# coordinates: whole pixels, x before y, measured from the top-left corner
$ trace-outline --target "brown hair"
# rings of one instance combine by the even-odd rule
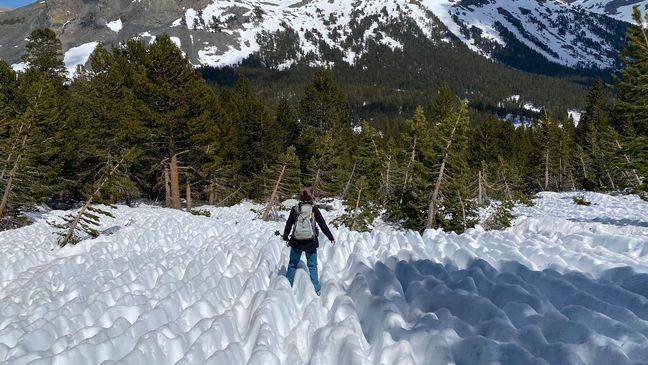
[[[310,188],[302,188],[300,191],[299,198],[302,202],[311,203],[313,203],[313,196],[312,192]]]

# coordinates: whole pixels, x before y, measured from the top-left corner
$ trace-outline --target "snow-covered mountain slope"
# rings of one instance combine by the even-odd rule
[[[575,68],[592,68],[609,69],[617,66],[617,59],[626,25],[607,16],[594,13],[560,0],[389,0],[309,0],[209,0],[115,1],[45,0],[30,6],[0,15],[0,56],[15,64],[24,50],[24,38],[36,27],[52,27],[59,33],[66,49],[98,42],[109,44],[135,37],[150,39],[164,32],[170,33],[195,64],[218,66],[234,64],[255,53],[273,66],[289,65],[298,59],[317,64],[336,62],[354,63],[358,58],[370,51],[373,44],[381,44],[395,50],[401,50],[413,36],[430,38],[430,48],[442,43],[463,44],[480,54],[518,68],[545,59],[559,65]]]
[[[626,22],[634,23],[632,16],[633,7],[638,6],[641,11],[645,14],[648,13],[648,1],[644,0],[573,0],[572,5],[579,5],[589,11],[607,15]]]
[[[228,208],[210,208],[211,218],[160,208],[118,208],[104,223],[114,234],[59,250],[46,219],[62,214],[54,211],[27,228],[0,232],[0,363],[187,364],[452,364],[642,364],[648,357],[648,219],[645,215],[648,204],[635,196],[610,196],[586,192],[585,199],[593,203],[588,207],[574,205],[570,194],[542,194],[535,207],[519,207],[516,225],[507,231],[470,230],[461,236],[434,231],[424,233],[394,231],[384,227],[368,234],[336,229],[337,247],[324,241],[319,251],[322,297],[316,297],[302,262],[292,289],[284,277],[289,249],[271,233],[283,224],[255,221],[251,203]],[[325,213],[329,220],[340,212]]]

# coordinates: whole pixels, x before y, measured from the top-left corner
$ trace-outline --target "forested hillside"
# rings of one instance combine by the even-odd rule
[[[476,223],[476,208],[492,199],[506,201],[527,200],[534,192],[585,189],[613,191],[625,189],[646,190],[648,134],[647,80],[648,68],[648,33],[637,9],[623,56],[624,67],[614,78],[612,91],[601,81],[595,83],[586,98],[585,113],[577,126],[562,113],[546,110],[528,126],[518,127],[487,113],[510,94],[502,85],[519,76],[520,93],[529,92],[537,104],[552,100],[559,111],[577,100],[578,87],[555,78],[523,77],[516,71],[495,72],[496,64],[471,62],[469,56],[455,57],[457,51],[414,55],[376,50],[383,56],[359,60],[357,68],[282,73],[246,66],[236,70],[203,71],[207,78],[232,87],[218,87],[205,81],[169,36],[160,36],[150,45],[134,40],[112,50],[99,46],[92,55],[88,67],[80,67],[75,78],[68,81],[62,59],[61,43],[50,29],[35,30],[29,38],[24,61],[30,66],[18,75],[6,62],[0,62],[0,189],[1,195],[0,216],[6,222],[50,198],[127,203],[140,196],[176,209],[196,201],[225,206],[247,198],[269,203],[264,218],[270,217],[276,201],[293,196],[301,185],[313,186],[319,197],[342,197],[350,208],[342,221],[360,231],[384,208],[385,218],[415,229],[439,227],[460,232]],[[404,58],[412,61],[399,69],[398,65]],[[510,80],[498,80],[492,75],[502,75]],[[357,80],[366,77],[374,81],[363,83]]]

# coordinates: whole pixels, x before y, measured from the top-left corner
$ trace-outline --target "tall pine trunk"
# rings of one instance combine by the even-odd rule
[[[170,207],[176,209],[181,209],[180,200],[179,174],[177,153],[174,139],[171,139],[170,144],[170,203]]]
[[[170,207],[171,205],[171,194],[170,179],[170,175],[168,163],[164,162],[164,174],[165,196],[165,207]]]
[[[362,192],[362,187],[359,187],[356,201],[353,218],[351,227],[351,230],[355,230],[356,229],[358,214],[359,216],[359,205]]]
[[[544,188],[545,192],[548,188],[549,182],[549,151],[547,148],[545,155],[545,173]]]
[[[463,200],[458,190],[457,193],[459,198],[462,214],[462,218],[463,228],[464,232],[467,228],[467,224],[465,206]]]
[[[403,185],[403,191],[401,195],[400,204],[402,204],[403,200],[403,195],[407,188],[410,170],[415,160],[416,156],[416,148],[417,140],[418,139],[414,138],[413,142],[411,155],[406,169],[405,174]]]
[[[214,184],[212,181],[209,186],[209,200],[208,202],[210,206],[213,206],[215,201],[215,191]]]
[[[192,204],[191,187],[191,183],[189,179],[187,179],[186,184],[186,210],[187,212],[191,212],[192,208]]]

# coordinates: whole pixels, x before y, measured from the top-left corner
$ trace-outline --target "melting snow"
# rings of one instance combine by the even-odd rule
[[[518,207],[515,226],[505,231],[485,231],[478,227],[459,236],[434,230],[422,234],[383,227],[370,233],[351,232],[344,228],[333,230],[339,244],[333,248],[323,237],[319,253],[322,296],[316,297],[302,262],[292,289],[284,277],[289,250],[273,233],[284,224],[254,220],[256,205],[245,203],[229,208],[204,207],[213,214],[209,219],[174,210],[143,206],[111,210],[116,218],[105,218],[101,227],[114,233],[64,249],[57,249],[51,227],[44,222],[65,212],[48,212],[31,226],[0,233],[0,362],[19,364],[30,362],[65,363],[143,363],[153,361],[160,364],[225,363],[271,364],[470,363],[574,363],[625,364],[645,362],[648,350],[648,204],[637,197],[581,193],[592,205],[588,207],[573,204],[572,193],[543,193],[532,207]],[[324,213],[328,221],[342,213],[336,201],[333,211]]]
[[[76,73],[76,65],[83,65],[87,62],[89,57],[92,53],[98,44],[98,42],[90,42],[79,46],[71,48],[65,53],[64,58],[64,63],[69,75],[72,76]]]
[[[105,25],[113,31],[118,33],[123,27],[122,20],[120,19],[115,20],[108,23]]]

